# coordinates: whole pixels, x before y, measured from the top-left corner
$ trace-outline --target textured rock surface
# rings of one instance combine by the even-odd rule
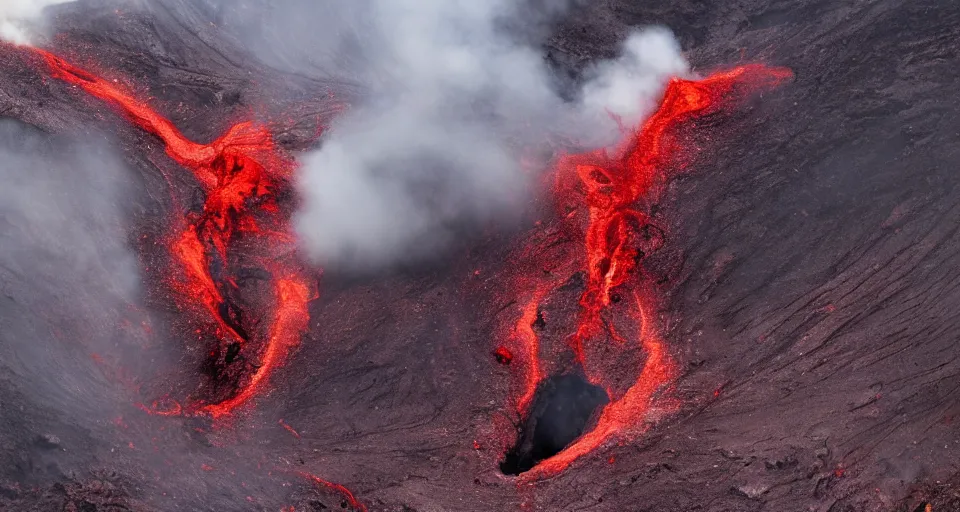
[[[676,385],[682,408],[635,442],[607,445],[551,480],[521,486],[499,472],[503,453],[487,443],[507,399],[508,370],[491,355],[498,316],[507,305],[497,295],[516,236],[497,236],[454,251],[440,265],[360,279],[326,275],[311,313],[312,331],[253,415],[228,431],[212,431],[198,420],[140,415],[110,376],[38,383],[17,339],[33,335],[51,366],[64,375],[97,375],[101,367],[55,332],[78,327],[58,324],[44,307],[22,301],[16,290],[39,285],[43,304],[69,303],[81,282],[63,281],[54,271],[34,285],[12,268],[0,268],[0,506],[13,510],[258,510],[339,508],[342,498],[285,472],[305,471],[344,485],[372,510],[531,510],[882,511],[955,508],[960,439],[958,284],[960,191],[955,171],[960,159],[960,5],[925,0],[664,2],[601,0],[581,8],[559,25],[545,48],[549,60],[570,76],[591,59],[612,54],[627,27],[660,22],[674,29],[697,70],[754,60],[791,67],[797,80],[697,129],[699,147],[690,171],[670,183],[655,216],[667,234],[665,246],[646,261],[647,271],[658,277],[667,345],[683,369]],[[123,9],[76,4],[60,10],[55,50],[87,58],[134,81],[191,139],[209,141],[250,110],[262,118],[283,119],[278,137],[291,152],[310,147],[317,129],[335,113],[328,90],[347,98],[363,91],[349,84],[281,73],[256,63],[211,25],[217,14],[194,1],[160,0]],[[157,230],[156,219],[166,213],[166,187],[189,189],[190,183],[165,184],[156,169],[177,167],[156,143],[102,105],[42,76],[16,52],[0,49],[0,115],[40,129],[28,136],[54,152],[57,138],[94,130],[111,147],[119,147],[135,183],[130,238]],[[186,351],[154,368],[189,368],[198,358]],[[155,386],[188,384],[162,376]],[[557,311],[575,311],[573,300]]]

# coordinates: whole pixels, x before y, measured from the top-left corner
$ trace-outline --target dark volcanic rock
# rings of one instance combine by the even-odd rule
[[[520,430],[516,446],[505,455],[500,467],[504,474],[517,475],[529,470],[538,462],[556,454],[571,443],[585,431],[594,412],[609,401],[605,391],[601,388],[588,382],[579,374],[553,376],[544,380],[540,385],[525,424]]]
[[[37,446],[48,449],[53,449],[58,448],[61,444],[60,438],[52,434],[44,434],[37,436],[35,442]]]
[[[698,70],[757,60],[793,68],[797,80],[699,127],[693,135],[701,148],[690,170],[670,183],[655,215],[665,243],[643,261],[659,284],[667,347],[684,370],[675,386],[681,409],[632,443],[609,443],[555,478],[525,486],[499,472],[504,452],[493,444],[507,407],[509,368],[490,355],[496,346],[494,320],[506,305],[496,299],[515,239],[497,236],[453,253],[442,266],[410,269],[370,278],[325,276],[311,310],[311,332],[251,417],[227,430],[212,429],[203,419],[148,416],[132,405],[125,375],[100,375],[89,354],[53,333],[35,342],[51,355],[51,387],[34,388],[36,375],[8,326],[23,319],[44,337],[60,328],[108,332],[123,319],[61,325],[16,292],[34,284],[14,268],[0,268],[0,510],[276,510],[294,503],[303,510],[337,509],[343,496],[292,474],[301,470],[346,486],[372,510],[489,510],[700,511],[873,511],[954,510],[958,507],[956,461],[960,459],[960,319],[960,238],[958,234],[960,141],[960,3],[935,0],[734,0],[725,2],[601,0],[584,4],[561,22],[544,46],[548,61],[569,81],[593,58],[612,55],[628,27],[660,22],[674,30]],[[128,77],[190,138],[208,142],[249,111],[264,119],[284,118],[276,137],[292,152],[313,146],[317,127],[335,114],[328,91],[351,97],[362,90],[344,81],[283,73],[249,58],[236,40],[215,28],[217,12],[185,0],[155,0],[116,8],[109,2],[89,2],[60,8],[54,50]],[[39,138],[95,131],[121,150],[137,181],[130,195],[133,238],[158,236],[169,190],[192,191],[190,180],[167,184],[157,169],[178,170],[158,143],[97,102],[45,78],[16,52],[0,50],[0,115],[37,128]],[[185,368],[144,387],[190,390],[198,356],[174,339],[178,354],[167,361],[159,350],[145,352],[144,368]],[[552,304],[542,329],[551,330],[557,313],[575,313],[575,290],[569,304]],[[167,301],[147,297],[162,321],[176,315]],[[35,444],[38,431],[59,435],[55,450]],[[77,289],[50,290],[44,303],[55,306]],[[149,268],[158,249],[147,248],[140,263]]]

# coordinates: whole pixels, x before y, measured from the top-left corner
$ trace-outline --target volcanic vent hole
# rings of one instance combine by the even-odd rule
[[[529,412],[520,427],[517,443],[506,455],[500,466],[501,471],[508,475],[518,475],[533,468],[536,464],[557,454],[584,433],[596,410],[609,402],[609,398],[603,388],[589,383],[582,375],[570,374],[550,377],[542,382],[538,387]]]

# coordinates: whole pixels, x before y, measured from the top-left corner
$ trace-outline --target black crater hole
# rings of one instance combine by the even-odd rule
[[[582,375],[569,374],[549,377],[538,386],[530,411],[519,427],[517,444],[506,455],[499,468],[505,475],[518,475],[533,468],[537,463],[558,453],[580,436],[588,425],[597,409],[608,403],[609,399],[604,389],[588,382]]]

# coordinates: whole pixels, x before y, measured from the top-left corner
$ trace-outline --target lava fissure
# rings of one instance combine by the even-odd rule
[[[367,507],[356,498],[347,488],[342,485],[330,482],[320,478],[312,474],[304,472],[295,472],[300,476],[309,479],[319,486],[330,490],[340,494],[343,498],[340,507],[345,509],[349,507],[358,512],[367,512]]]
[[[288,220],[277,203],[277,194],[287,187],[295,165],[276,146],[268,129],[248,121],[235,124],[223,136],[206,145],[188,140],[170,121],[114,83],[94,75],[45,50],[31,49],[45,63],[53,77],[78,87],[89,94],[116,107],[135,125],[161,139],[170,158],[193,173],[203,194],[201,211],[190,211],[182,218],[173,219],[170,237],[165,243],[179,271],[167,281],[182,309],[199,313],[197,320],[205,325],[195,334],[215,338],[219,347],[211,352],[211,364],[221,376],[240,360],[245,363],[244,371],[232,371],[237,381],[230,396],[194,400],[183,412],[201,412],[217,418],[229,414],[255,397],[263,388],[271,372],[277,368],[309,325],[308,302],[316,297],[315,283],[305,276],[294,256],[293,238],[287,229]],[[267,271],[273,294],[272,313],[257,313],[267,319],[265,329],[245,320],[248,316],[235,298],[241,291],[232,267],[232,248],[240,239],[253,240],[260,251],[244,251],[245,256]],[[178,408],[152,409],[154,413],[168,415],[182,410]],[[247,347],[254,340],[256,347]]]
[[[556,163],[556,200],[565,208],[560,215],[566,231],[583,240],[578,271],[585,273],[576,321],[565,345],[574,354],[575,371],[582,371],[590,384],[606,390],[608,399],[591,429],[541,460],[531,454],[539,412],[529,404],[540,402],[545,389],[538,335],[531,325],[544,298],[560,290],[553,278],[535,283],[532,300],[524,304],[511,338],[519,341],[522,352],[530,359],[523,367],[516,401],[518,414],[529,425],[522,432],[516,448],[507,455],[502,469],[510,474],[551,475],[563,470],[578,458],[589,453],[616,434],[635,434],[643,430],[653,400],[675,375],[674,365],[651,317],[652,292],[640,276],[641,260],[664,244],[664,233],[637,204],[655,199],[658,186],[668,178],[668,170],[684,166],[685,151],[691,151],[677,135],[677,129],[691,121],[717,112],[740,97],[776,86],[793,76],[790,70],[751,63],[695,81],[677,78],[669,80],[658,110],[614,148],[560,156]],[[636,377],[625,391],[614,391],[610,353],[629,354],[631,340],[635,340],[644,358]],[[539,268],[549,267],[535,256],[547,252],[524,247],[519,259],[532,257]],[[565,412],[571,424],[582,424],[584,415],[575,407]],[[530,291],[529,276],[523,276],[518,289]],[[626,330],[618,318],[626,314],[634,325]],[[527,459],[517,459],[525,448]]]
[[[523,313],[516,327],[516,336],[522,341],[527,368],[523,395],[518,399],[518,409],[525,412],[532,401],[537,388],[542,378],[539,352],[540,348],[538,336],[534,329],[534,324],[539,316],[539,304],[544,294],[544,290],[538,290],[524,308]]]

